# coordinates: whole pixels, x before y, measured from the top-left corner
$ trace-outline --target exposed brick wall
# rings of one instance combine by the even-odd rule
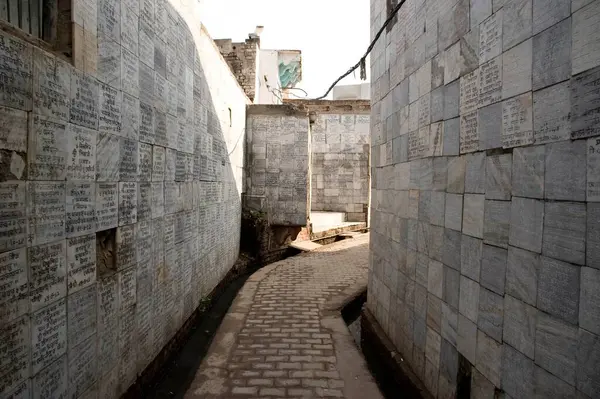
[[[234,43],[229,39],[223,39],[215,41],[221,53],[248,97],[253,101],[255,96],[256,86],[257,54],[259,47],[260,40],[256,37],[250,37],[244,42]]]

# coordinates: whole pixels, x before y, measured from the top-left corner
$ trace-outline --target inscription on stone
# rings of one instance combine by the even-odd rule
[[[9,108],[0,107],[0,149],[4,149],[19,152],[27,152],[27,133],[28,129],[27,114],[26,112]]]
[[[86,287],[92,284],[96,281],[96,242],[94,234],[86,235],[67,239],[67,289],[69,294],[77,292]]]
[[[33,53],[33,69],[34,73],[33,90],[33,102],[35,106],[35,112],[42,115],[65,121],[69,120],[69,112],[70,104],[69,100],[70,88],[70,69],[68,64],[36,48]]]
[[[116,227],[118,224],[118,205],[119,195],[117,183],[97,183],[96,188],[96,210],[97,230],[100,231]]]
[[[461,114],[460,121],[460,154],[471,152],[479,150],[478,118],[477,110],[464,114]]]
[[[161,112],[155,110],[154,133],[154,140],[155,144],[165,147],[168,145],[167,134],[167,116],[165,113]]]
[[[571,115],[570,96],[571,94],[569,82],[565,82],[534,92],[533,96],[534,134],[535,144],[541,144],[570,139]]]
[[[66,262],[65,241],[58,241],[54,243],[37,246],[28,249],[28,259],[30,270],[30,283],[29,292],[32,310],[34,311],[43,307],[57,300],[66,296]]]
[[[121,133],[121,111],[122,107],[121,98],[121,91],[117,90],[110,86],[105,84],[100,84],[100,100],[99,123],[99,131],[109,133],[120,135]]]
[[[33,395],[33,399],[52,398],[66,398],[67,396],[68,383],[67,364],[67,356],[63,356],[58,360],[57,360],[51,365],[36,375],[33,381],[34,388]],[[22,399],[29,398],[29,396],[27,396]]]
[[[121,68],[122,86],[123,91],[137,98],[139,95],[139,61],[137,57],[129,51],[124,48],[123,47],[121,55],[122,64]]]
[[[28,202],[28,245],[38,245],[64,238],[65,234],[65,183],[51,182],[27,182]]]
[[[85,390],[96,380],[97,367],[96,336],[94,335],[83,341],[80,345],[73,349],[77,356],[69,355],[69,393],[70,397],[85,398]]]
[[[121,87],[121,46],[116,42],[106,37],[98,42],[98,79],[103,82],[113,87],[120,89]],[[107,0],[100,0],[104,2],[111,2]]]
[[[152,191],[151,183],[147,182],[148,183],[138,183],[138,193],[137,216],[138,221],[149,219],[152,217],[151,212]]]
[[[162,217],[164,214],[164,187],[163,182],[153,182],[152,185],[152,218]]]
[[[484,63],[498,56],[502,51],[502,16],[503,11],[499,10],[484,21],[480,25],[479,63]]]
[[[153,146],[152,157],[152,181],[163,181],[165,173],[165,149],[160,146]]]
[[[152,145],[144,143],[139,143],[139,182],[149,181],[153,180],[152,179],[153,158],[152,149]]]
[[[32,180],[64,180],[66,175],[66,168],[68,153],[68,140],[67,135],[68,123],[36,115],[31,116],[31,124],[28,149],[29,177]]]
[[[28,317],[25,316],[12,323],[5,326],[0,331],[0,353],[3,353],[2,360],[3,372],[0,378],[0,392],[3,393],[9,391],[19,383],[30,375],[30,350],[31,346],[30,333],[30,322]]]
[[[67,181],[66,202],[66,237],[74,237],[94,232],[96,231],[95,204],[95,186],[94,182],[75,182]]]
[[[72,70],[71,77],[71,99],[70,122],[75,124],[94,129],[98,129],[99,89],[98,82],[92,77],[76,70]]]
[[[119,181],[120,155],[120,138],[117,136],[105,133],[99,133],[97,142],[96,151],[97,155],[96,160],[96,181]]]
[[[131,182],[119,182],[119,204],[118,208],[119,220],[119,226],[121,226],[136,223],[137,219],[137,183]]]
[[[120,138],[119,155],[120,153],[119,181],[136,181],[138,178],[138,162],[139,142],[137,141],[125,138]]]
[[[572,78],[571,87],[572,114],[571,119],[571,139],[591,137],[600,134],[600,66],[596,68],[586,71],[577,76]]]
[[[530,92],[508,100],[505,100],[502,104],[502,143],[504,148],[508,148],[526,145],[533,143],[532,102],[532,94]]]
[[[429,124],[431,122],[430,107],[430,94],[428,93],[420,98],[418,102],[418,127],[422,127]]]
[[[119,273],[120,300],[120,308],[124,309],[136,303],[136,272],[135,268],[130,268]]]
[[[155,135],[154,118],[154,109],[152,106],[140,101],[140,122],[139,137],[140,141],[146,142],[154,145],[155,140],[154,133]]]
[[[135,140],[138,140],[139,134],[139,123],[140,115],[139,117],[140,104],[138,99],[126,93],[123,93],[122,102],[122,106],[121,123],[122,127],[121,134],[124,137]]]
[[[135,234],[133,225],[119,227],[117,230],[116,245],[117,249],[116,260],[118,271],[129,267],[135,265],[136,261],[135,240]]]
[[[469,113],[477,110],[479,102],[479,69],[476,70],[460,78],[460,113],[461,115]]]
[[[67,323],[66,300],[63,298],[38,311],[33,315],[31,323],[31,363],[33,375],[37,373],[65,353],[67,348]]]
[[[172,115],[177,115],[177,109],[178,93],[177,86],[173,83],[171,81],[167,81],[167,112]]]
[[[96,176],[96,149],[97,135],[96,131],[73,124],[69,124],[68,147],[67,174],[66,172],[67,180],[95,180]]]
[[[139,58],[141,62],[150,67],[153,68],[154,64],[154,42],[152,34],[142,27],[139,31]]]
[[[32,109],[32,47],[19,40],[11,38],[7,35],[1,33],[0,38],[0,54],[3,60],[0,66],[0,75],[6,78],[0,82],[0,104],[14,108],[28,111]]]
[[[87,338],[96,332],[96,286],[91,286],[69,296],[67,301],[68,323],[67,329],[68,335],[68,350],[71,351],[80,344]]]
[[[501,100],[502,98],[502,57],[499,56],[480,66],[480,73],[479,94],[479,107],[483,107]]]
[[[117,273],[98,281],[97,295],[98,311],[97,327],[98,335],[98,368],[101,370],[118,369],[116,365],[118,354],[118,348],[117,339],[119,312],[118,311],[118,279]]]
[[[600,202],[600,138],[591,138],[587,140],[588,153],[587,158],[587,201],[592,202]]]
[[[26,249],[22,248],[15,251],[0,253],[0,322],[4,326],[8,322],[26,313],[29,308],[28,275]]]
[[[138,17],[130,8],[126,6],[121,6],[121,42],[122,46],[136,55],[138,54]]]

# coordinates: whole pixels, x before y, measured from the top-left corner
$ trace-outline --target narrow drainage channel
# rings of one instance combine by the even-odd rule
[[[370,345],[370,343],[364,341],[370,338],[364,336],[362,329],[361,318],[362,309],[367,299],[367,291],[365,291],[341,309],[342,317],[355,341],[357,347],[363,356],[371,373],[373,376],[382,394],[387,399],[409,398],[412,399],[423,399],[420,391],[412,384],[407,376],[399,375],[398,371],[391,370],[389,366],[381,361],[382,357],[377,351],[376,345]]]

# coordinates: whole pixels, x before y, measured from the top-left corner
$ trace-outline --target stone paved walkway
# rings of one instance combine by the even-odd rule
[[[220,326],[209,351],[186,394],[190,398],[239,398],[250,397],[273,398],[304,398],[337,397],[368,399],[380,399],[381,395],[353,341],[338,311],[346,302],[366,287],[368,266],[368,235],[364,234],[354,239],[341,241],[270,265],[253,274],[239,293]]]

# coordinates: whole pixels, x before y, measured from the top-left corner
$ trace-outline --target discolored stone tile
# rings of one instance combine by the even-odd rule
[[[528,357],[534,360],[536,326],[537,322],[537,309],[507,294],[504,298],[503,340],[504,341]]]
[[[559,320],[540,312],[537,321],[535,347],[535,363],[570,384],[574,385],[576,381],[576,369],[577,343],[578,331],[577,327]]]
[[[586,209],[585,204],[579,203],[557,202],[546,202],[545,207],[542,255],[581,265],[585,263]]]

